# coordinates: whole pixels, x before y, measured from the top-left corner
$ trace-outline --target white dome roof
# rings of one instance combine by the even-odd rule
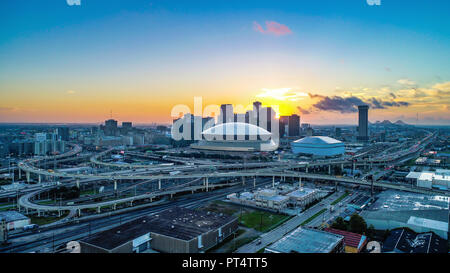
[[[328,137],[324,136],[313,136],[309,137],[305,137],[301,139],[294,141],[294,143],[305,144],[331,144],[342,143],[342,142],[333,138]]]
[[[271,136],[272,134],[266,130],[253,124],[237,122],[232,122],[230,123],[225,123],[219,124],[206,130],[202,132],[203,135],[212,136],[234,135],[239,136],[243,136],[247,135],[252,136]]]

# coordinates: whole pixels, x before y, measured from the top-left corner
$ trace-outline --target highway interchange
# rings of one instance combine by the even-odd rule
[[[19,172],[25,174],[27,181],[31,181],[31,176],[38,176],[38,182],[30,185],[22,191],[18,203],[19,210],[28,213],[34,212],[39,215],[56,211],[60,217],[64,211],[70,211],[65,220],[41,229],[39,233],[22,232],[11,235],[9,246],[0,251],[29,252],[60,245],[98,231],[110,228],[124,222],[146,214],[156,213],[172,206],[198,207],[209,201],[221,199],[232,193],[272,184],[290,179],[300,184],[304,181],[323,181],[335,183],[336,187],[340,184],[362,185],[374,188],[393,189],[430,194],[450,196],[448,192],[418,188],[413,185],[401,185],[386,181],[375,181],[343,176],[336,176],[331,172],[335,168],[370,169],[374,166],[387,166],[402,162],[418,155],[434,137],[432,133],[409,149],[392,157],[383,156],[369,159],[324,160],[308,162],[281,161],[246,163],[226,163],[218,161],[186,158],[133,151],[125,151],[127,156],[146,158],[164,162],[159,164],[120,164],[112,162],[104,162],[102,159],[120,150],[120,146],[90,156],[82,155],[82,161],[88,160],[89,165],[107,170],[99,173],[71,173],[41,168],[50,162],[68,161],[72,159],[78,162],[83,147],[71,143],[71,150],[66,153],[51,157],[26,159],[18,163]],[[132,196],[72,204],[40,204],[36,201],[37,197],[60,184],[67,186],[77,186],[94,183],[100,181],[107,182],[115,189],[110,192],[116,193],[122,190],[118,185],[128,183],[126,189],[135,188],[144,184],[153,184],[157,190]],[[264,237],[268,245],[281,235],[281,230],[292,225],[298,225],[317,210],[321,208],[318,203],[304,214],[295,217]],[[81,213],[87,209],[97,210],[99,217],[87,217]],[[249,245],[237,252],[252,251],[261,246]],[[58,184],[43,182],[47,180],[59,180]],[[102,213],[103,207],[109,207],[112,209]],[[120,204],[122,209],[116,210]],[[1,194],[12,194],[3,192]],[[319,173],[314,172],[320,169]]]

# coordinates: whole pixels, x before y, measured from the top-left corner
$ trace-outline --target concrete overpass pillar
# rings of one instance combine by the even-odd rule
[[[58,210],[58,217],[61,217],[61,210]]]
[[[18,173],[19,181],[21,178],[21,170],[22,169],[18,168]]]
[[[113,206],[113,210],[116,210],[116,205],[118,204],[114,203]]]
[[[118,181],[114,180],[114,191],[117,191],[117,182]]]
[[[341,164],[341,172],[343,172],[344,168],[344,164],[342,162]]]
[[[353,162],[352,173],[353,175],[356,169],[356,164],[357,163]]]
[[[303,188],[302,187],[302,179],[303,178],[299,177],[299,189]]]
[[[371,197],[373,197],[374,193],[374,184],[373,177],[372,175],[371,184]]]
[[[161,179],[159,179],[158,184],[158,189],[161,190]]]
[[[308,166],[306,166],[306,173],[308,173]]]
[[[328,174],[331,175],[331,164],[327,166],[329,167],[328,170]]]
[[[275,176],[273,176],[273,189],[275,186]]]
[[[38,177],[38,183],[40,184],[42,180],[42,175],[39,174]]]
[[[80,183],[78,179],[76,182],[76,185],[79,190],[80,188]]]
[[[40,217],[40,210],[37,210],[38,214],[38,217]]]
[[[77,209],[78,211],[78,217],[81,217],[81,209]]]
[[[101,212],[101,207],[99,207],[101,206],[97,207],[97,213],[100,214]]]
[[[208,193],[208,188],[209,184],[208,177],[206,177],[206,190]]]
[[[26,175],[27,183],[30,183],[30,172],[26,172]]]
[[[256,186],[256,177],[254,177],[254,182],[253,180],[254,184],[253,182],[255,188]]]
[[[245,178],[246,177],[242,176],[242,185],[245,186]]]
[[[335,181],[335,191],[339,190],[338,189],[337,186],[338,188],[338,183],[339,182]]]

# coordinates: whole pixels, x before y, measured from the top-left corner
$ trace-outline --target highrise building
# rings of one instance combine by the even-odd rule
[[[117,129],[117,121],[112,119],[110,119],[105,121],[105,125],[103,129],[106,136],[114,136],[116,135],[118,130]]]
[[[68,141],[69,141],[70,137],[69,128],[67,127],[58,127],[57,130],[57,135],[59,140]]]
[[[132,122],[122,122],[122,128],[125,129],[131,130],[132,128]]]
[[[219,123],[224,123],[233,122],[234,118],[233,108],[232,104],[222,104],[220,108],[221,108],[221,112],[219,118]]]
[[[289,115],[288,125],[289,133],[288,131],[289,136],[299,136],[300,134],[300,116],[294,114],[290,116]]]
[[[366,142],[369,140],[368,125],[368,112],[369,106],[367,105],[359,105],[358,108],[359,115],[358,116],[358,135],[357,140],[359,141]]]

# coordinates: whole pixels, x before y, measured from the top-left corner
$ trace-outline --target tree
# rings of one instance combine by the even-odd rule
[[[347,225],[342,217],[337,217],[335,221],[331,226],[332,228],[346,231],[348,229]]]
[[[367,225],[365,221],[362,217],[357,214],[353,214],[350,219],[349,224],[350,231],[355,233],[362,234],[366,232],[367,230]]]
[[[375,235],[375,229],[373,225],[372,224],[368,227],[366,235],[370,238],[373,238]]]

